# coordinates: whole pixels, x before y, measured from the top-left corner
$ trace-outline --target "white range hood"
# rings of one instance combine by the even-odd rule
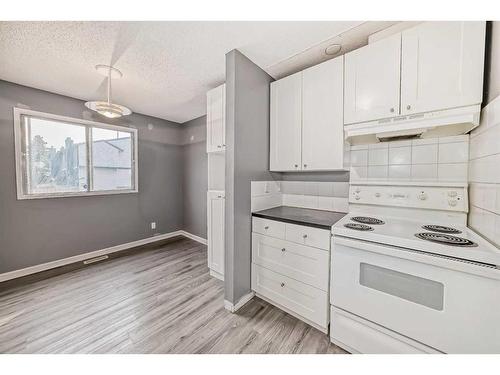
[[[384,141],[418,137],[423,138],[466,134],[479,125],[481,105],[470,106],[438,111],[416,114],[399,116],[392,118],[349,125],[344,126],[345,135],[345,139],[351,144],[375,143],[380,141]]]

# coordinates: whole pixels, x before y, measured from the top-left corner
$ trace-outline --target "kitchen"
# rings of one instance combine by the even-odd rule
[[[500,22],[477,20],[428,20],[377,21],[0,21],[0,156],[2,212],[0,216],[0,352],[6,354],[77,353],[150,354],[500,354],[500,329],[497,323],[500,289],[500,176],[498,172],[500,87]]]

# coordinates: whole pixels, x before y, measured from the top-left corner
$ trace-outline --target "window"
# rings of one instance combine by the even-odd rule
[[[137,130],[135,129],[54,115],[24,109],[14,108],[14,121],[16,141],[16,166],[18,199],[24,199],[137,192]]]

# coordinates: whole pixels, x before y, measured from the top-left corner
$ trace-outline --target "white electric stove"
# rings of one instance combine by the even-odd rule
[[[500,251],[466,226],[468,203],[466,184],[448,184],[367,182],[350,184],[349,213],[332,227],[331,338],[332,342],[352,352],[377,353],[500,353],[500,326],[497,321],[500,308]]]

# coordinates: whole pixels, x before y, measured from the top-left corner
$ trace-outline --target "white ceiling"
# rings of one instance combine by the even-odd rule
[[[329,21],[325,22],[167,22],[0,22],[0,79],[85,100],[96,100],[105,98],[105,78],[95,71],[94,66],[98,64],[112,64],[124,73],[123,79],[113,80],[113,101],[130,107],[133,111],[181,123],[205,114],[205,92],[223,82],[225,78],[225,54],[235,47],[275,78],[286,75],[327,58],[323,53],[325,46],[332,42],[342,42],[346,51],[366,43],[367,36],[394,23],[390,22]]]

